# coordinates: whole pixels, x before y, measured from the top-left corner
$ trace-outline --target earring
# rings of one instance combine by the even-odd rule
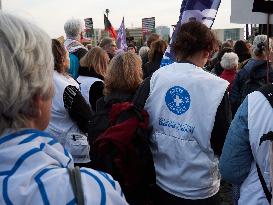
[[[37,112],[37,116],[42,116],[42,112],[41,109],[38,109]]]

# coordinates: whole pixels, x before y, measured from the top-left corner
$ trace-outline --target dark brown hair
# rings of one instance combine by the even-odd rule
[[[200,51],[205,50],[209,52],[212,52],[218,45],[217,40],[213,32],[205,25],[197,21],[191,21],[189,22],[181,25],[181,27],[178,33],[177,34],[176,41],[171,46],[176,56],[180,60],[186,59],[186,58],[191,56],[199,52]]]
[[[65,58],[66,52],[65,48],[58,40],[54,39],[52,39],[52,51],[54,59],[54,70],[55,70],[60,73],[64,73],[65,71],[65,69],[63,65]]]
[[[239,41],[236,41],[233,48],[234,48],[234,52],[238,55],[239,59],[239,61],[240,63],[252,57],[251,56],[251,55],[245,41],[241,40],[237,40]]]
[[[150,62],[154,60],[157,56],[161,56],[162,57],[164,55],[165,51],[167,48],[168,44],[163,40],[156,40],[158,41],[154,41],[151,45],[151,48],[149,52],[148,57]]]
[[[150,49],[152,42],[153,42],[159,39],[160,37],[158,34],[154,33],[152,33],[149,37],[147,41],[147,45]]]

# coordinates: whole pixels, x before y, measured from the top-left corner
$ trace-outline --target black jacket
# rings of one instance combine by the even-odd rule
[[[236,77],[233,83],[233,86],[230,92],[230,99],[232,111],[233,116],[234,116],[241,103],[242,96],[242,88],[245,82],[251,77],[255,79],[264,78],[266,81],[267,75],[267,61],[263,60],[250,59],[247,63],[239,72],[236,76]],[[269,78],[270,82],[273,82],[273,74],[272,67],[270,67]]]
[[[107,96],[102,97],[97,101],[96,106],[95,114],[93,116],[91,125],[90,129],[92,130],[91,136],[92,140],[90,141],[93,141],[103,132],[110,126],[109,123],[109,113],[113,104],[127,101],[131,102],[133,99],[134,93],[130,93],[122,91],[113,91],[112,93]]]
[[[144,79],[152,75],[156,70],[160,68],[160,66],[163,55],[159,54],[157,55],[156,55],[153,61],[150,61],[143,66],[143,79]]]

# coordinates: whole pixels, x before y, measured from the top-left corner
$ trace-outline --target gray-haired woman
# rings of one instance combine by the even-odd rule
[[[247,63],[239,72],[236,77],[232,88],[230,94],[230,99],[232,110],[233,116],[246,96],[246,95],[255,90],[255,86],[253,86],[252,90],[248,88],[249,86],[244,83],[249,80],[249,79],[257,84],[262,84],[259,82],[264,82],[265,85],[267,81],[267,48],[267,35],[259,35],[254,38],[252,50],[253,50],[253,56]],[[269,68],[269,81],[273,83],[273,73],[271,65]],[[272,53],[272,41],[270,38],[269,49],[268,53]],[[248,90],[244,89],[247,87]]]
[[[68,170],[75,168],[70,154],[53,138],[48,134],[42,131],[47,127],[50,119],[51,104],[53,93],[53,59],[51,51],[51,41],[47,34],[34,25],[11,15],[0,12],[0,88],[0,157],[1,161],[0,168],[0,185],[1,189],[0,200],[0,204],[78,204],[80,197],[73,193]],[[88,204],[127,204],[125,200],[122,196],[119,184],[112,179],[109,175],[91,169],[81,168],[80,170],[82,182],[81,186],[83,190],[83,203]]]
[[[81,44],[81,40],[83,31],[83,26],[81,20],[72,18],[72,19],[67,20],[64,25],[64,30],[66,35],[66,39],[64,43],[65,48],[68,50],[70,59],[70,65],[69,72],[75,80],[79,75],[78,76],[79,61],[87,52],[88,51],[86,47],[85,47]]]

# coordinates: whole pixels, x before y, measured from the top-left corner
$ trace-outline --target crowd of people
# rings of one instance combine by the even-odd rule
[[[273,131],[273,124],[270,119],[273,115],[273,72],[271,63],[273,51],[272,40],[265,35],[257,35],[252,42],[242,40],[219,42],[212,31],[200,22],[193,21],[183,24],[177,34],[175,42],[171,46],[175,54],[176,62],[160,68],[160,64],[168,44],[156,34],[151,35],[144,46],[138,49],[135,44],[129,44],[126,50],[117,49],[115,40],[109,37],[103,38],[97,47],[86,47],[80,42],[83,30],[81,21],[77,19],[70,19],[63,25],[66,36],[64,43],[57,39],[52,39],[41,29],[28,21],[0,11],[0,160],[0,204],[106,204],[121,205],[125,204],[140,205],[223,205],[221,189],[224,183],[230,185],[230,204],[238,205],[270,205],[271,195],[270,169],[271,147],[270,141],[262,142],[267,134]],[[145,181],[141,181],[145,175],[141,168],[141,159],[145,159],[148,163]],[[123,138],[117,139],[118,134]],[[138,158],[142,154],[144,158]]]

